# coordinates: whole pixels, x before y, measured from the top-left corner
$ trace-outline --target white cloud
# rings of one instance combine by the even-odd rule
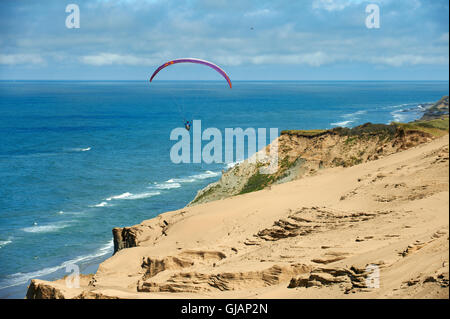
[[[253,64],[257,65],[264,64],[294,64],[299,65],[303,64],[315,67],[334,62],[336,59],[320,51],[319,52],[296,54],[270,54],[250,56],[219,56],[215,57],[215,60],[222,65],[233,66],[245,64]]]
[[[145,58],[139,57],[132,55],[124,55],[109,53],[99,53],[101,54],[84,56],[80,58],[81,62],[86,64],[98,66],[111,65],[128,65],[132,66],[141,65],[153,65],[158,63],[161,59],[149,58]]]
[[[141,2],[146,3],[155,3],[159,1],[157,0],[97,0],[97,2],[102,3],[106,3],[119,4],[119,5],[123,4],[128,5],[137,3]]]
[[[323,9],[327,11],[340,11],[348,7],[348,6],[361,4],[365,0],[314,0],[312,5],[313,9]]]
[[[23,64],[44,64],[45,62],[43,58],[39,55],[33,54],[0,54],[0,64],[12,65]]]
[[[443,34],[442,35],[439,39],[439,41],[443,42],[448,44],[449,42],[449,32],[447,32]]]
[[[305,64],[311,66],[317,67],[334,61],[335,59],[320,51],[312,53],[296,54],[272,55],[262,55],[253,57],[249,60],[255,64]]]
[[[354,2],[350,1],[352,0],[314,0],[313,3],[313,9],[321,9],[329,11],[339,11],[343,10]]]
[[[399,67],[405,65],[449,65],[449,58],[446,56],[430,56],[406,54],[387,56],[373,56],[363,57],[345,54],[329,54],[322,51],[315,51],[317,52],[279,54],[275,53],[271,54],[250,55],[244,54],[217,54],[211,53],[207,55],[195,55],[198,57],[213,61],[223,66],[237,66],[246,64],[259,65],[267,64],[304,65],[314,67],[318,67],[336,62],[351,62],[357,61],[366,63],[386,65],[394,67]],[[80,58],[81,62],[87,64],[97,66],[119,65],[138,66],[152,66],[157,65],[163,62],[169,57],[179,57],[178,55],[166,51],[161,58],[161,56],[140,57],[132,55],[125,55],[110,53],[102,53],[94,55],[84,56]]]
[[[449,60],[448,56],[432,56],[412,55],[407,54],[403,55],[398,55],[386,57],[387,56],[374,57],[370,58],[368,62],[376,64],[385,64],[390,66],[399,67],[405,65],[423,65],[440,64],[442,65],[449,64]]]
[[[318,50],[317,52],[296,54],[270,54],[249,56],[241,55],[226,55],[214,56],[214,61],[224,66],[236,66],[246,64],[262,65],[263,64],[276,64],[299,65],[307,65],[313,67],[318,67],[336,62],[353,62],[357,61],[365,63],[386,65],[394,67],[399,67],[405,65],[449,65],[449,60],[448,56],[434,56],[412,55],[375,56],[363,57],[353,55],[341,54],[335,54],[331,55]]]
[[[314,67],[318,67],[322,65],[332,63],[338,59],[329,55],[321,51],[316,52],[293,54],[274,54],[248,55],[244,54],[240,55],[233,54],[217,55],[213,54],[207,55],[195,55],[198,57],[209,60],[224,66],[237,66],[245,64],[261,65],[262,64],[285,64],[308,65]],[[131,55],[123,55],[111,53],[102,53],[94,55],[84,56],[80,58],[82,63],[97,66],[118,65],[141,66],[147,65],[152,66],[159,64],[163,62],[170,57],[179,57],[178,55],[169,52],[165,52],[162,58],[153,56],[148,58],[144,58]]]
[[[98,68],[93,69],[85,66],[121,66],[156,66],[170,59],[185,57],[196,57],[206,59],[225,67],[243,65],[278,65],[307,66],[315,68],[332,64],[343,65],[358,63],[372,67],[381,65],[395,68],[403,66],[413,69],[417,65],[448,66],[448,27],[443,25],[445,15],[436,11],[441,5],[428,5],[423,1],[421,10],[411,10],[413,6],[421,5],[418,0],[345,0],[267,1],[262,4],[245,0],[231,3],[224,0],[198,0],[194,2],[169,2],[157,0],[97,0],[90,2],[91,6],[85,13],[83,32],[74,32],[55,27],[54,21],[44,26],[44,31],[24,32],[17,27],[17,35],[0,39],[0,47],[7,48],[0,57],[0,65],[39,64],[74,66],[83,65],[79,72],[99,72]],[[365,13],[364,6],[369,3],[382,3],[384,27],[376,31],[366,29],[364,23]],[[32,52],[40,55],[14,54],[22,52]],[[8,28],[15,30],[11,21]],[[102,15],[105,19],[94,19]],[[287,67],[282,72],[290,72]]]
[[[268,9],[259,9],[261,10],[257,10],[245,13],[244,15],[245,17],[249,17],[262,16],[270,14],[272,12]]]

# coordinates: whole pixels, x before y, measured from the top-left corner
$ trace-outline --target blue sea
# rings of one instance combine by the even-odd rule
[[[215,127],[224,132],[224,128],[250,128],[309,129],[342,126],[352,127],[366,122],[379,123],[414,120],[421,116],[424,104],[436,101],[449,92],[449,82],[234,82],[231,90],[223,81],[187,82],[155,81],[150,84],[145,82],[33,81],[2,81],[0,87],[0,298],[24,298],[31,277],[52,280],[66,275],[66,266],[73,263],[78,265],[83,273],[94,273],[100,263],[113,254],[112,228],[133,225],[164,212],[181,208],[193,199],[198,190],[219,179],[222,171],[233,163],[193,164],[174,164],[170,159],[170,150],[176,141],[169,140],[170,132],[177,127],[182,127],[185,119],[202,120],[202,128]]]

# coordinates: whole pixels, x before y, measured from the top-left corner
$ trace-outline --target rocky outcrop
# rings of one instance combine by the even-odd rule
[[[128,227],[121,228],[117,227],[112,230],[113,235],[114,249],[114,253],[115,253],[120,250],[126,248],[136,247],[137,245],[137,241],[136,239],[138,230],[134,228]]]
[[[184,218],[185,211],[174,213],[166,213],[158,216],[153,219],[145,221],[140,224],[128,227],[122,227],[124,228],[117,227],[112,230],[114,246],[114,254],[123,249],[127,248],[138,247],[142,241],[143,242],[154,244],[158,242],[161,238],[165,237],[172,224]]]
[[[33,279],[35,280],[32,280],[28,288],[28,290],[26,296],[27,299],[65,299],[64,295],[61,291],[61,290],[53,286],[39,280]]]
[[[310,272],[292,278],[287,288],[292,288],[303,287],[307,288],[312,287],[317,287],[337,285],[343,289],[347,293],[353,289],[366,288],[367,271],[364,269],[358,269],[353,266],[349,268],[317,268]]]
[[[449,114],[449,96],[444,96],[437,102],[427,109],[421,119],[422,120],[429,120],[439,118],[441,117]]]
[[[272,286],[279,284],[281,282],[285,282],[296,275],[310,271],[310,267],[303,264],[292,264],[290,265],[274,265],[265,269],[250,271],[244,271],[208,273],[203,273],[192,271],[180,272],[172,274],[162,282],[154,279],[150,280],[145,280],[139,283],[138,292],[188,292],[193,293],[198,292],[239,290],[247,287],[256,288]]]
[[[389,211],[365,212],[342,212],[325,208],[317,207],[303,207],[303,208],[287,216],[286,218],[280,219],[274,222],[273,226],[260,231],[253,237],[267,241],[276,241],[278,240],[292,237],[303,236],[316,232],[328,230],[332,224],[334,229],[338,228],[347,227],[353,223],[368,221],[379,215],[389,214]]]
[[[80,274],[78,280],[79,287],[72,288],[67,285],[66,280],[67,276],[61,279],[54,281],[53,282],[35,279],[31,280],[30,284],[27,291],[26,298],[29,299],[77,299],[82,298],[82,294],[86,295],[89,290],[93,288],[93,274],[84,275],[86,274]]]

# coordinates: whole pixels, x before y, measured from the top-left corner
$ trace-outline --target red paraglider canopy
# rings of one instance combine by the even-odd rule
[[[222,75],[226,80],[231,88],[232,88],[232,84],[230,79],[224,70],[223,70],[218,66],[212,63],[205,60],[203,60],[192,58],[184,58],[180,59],[172,60],[170,61],[165,63],[157,68],[153,74],[150,79],[150,83],[159,71],[170,65],[180,63],[191,63],[202,64],[208,66],[212,68]]]

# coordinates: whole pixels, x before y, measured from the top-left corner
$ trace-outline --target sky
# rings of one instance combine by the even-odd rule
[[[0,5],[0,80],[147,80],[157,66],[172,59],[186,57],[205,59],[217,64],[225,70],[233,81],[246,80],[449,80],[449,0],[379,0],[375,1],[349,0],[152,0],[1,0]],[[204,66],[179,64],[166,69],[158,75],[158,80],[222,80],[220,75]],[[66,28],[66,6],[72,3],[78,5],[80,12],[80,28]],[[366,8],[368,4],[377,4],[380,10],[380,28],[366,27]]]

